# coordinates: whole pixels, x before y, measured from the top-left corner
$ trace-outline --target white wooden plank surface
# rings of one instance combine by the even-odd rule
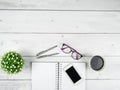
[[[29,81],[0,81],[0,90],[31,90],[31,82]]]
[[[120,90],[120,80],[90,80],[88,81],[87,82],[87,90]]]
[[[120,88],[120,84],[119,86],[120,80],[87,80],[87,85],[86,90],[119,90]],[[27,81],[0,81],[0,90],[31,90],[31,82]]]
[[[53,9],[57,10],[55,9],[66,10],[120,10],[120,1],[118,0],[56,0],[58,1],[54,0],[1,0],[0,3],[0,8],[3,9]]]
[[[21,53],[24,57],[26,63],[24,69],[20,74],[11,76],[6,74],[0,69],[0,90],[31,90],[31,61],[36,62],[84,62],[89,64],[91,57],[96,54],[102,55],[105,61],[105,66],[103,70],[99,72],[96,72],[91,69],[89,65],[87,65],[87,85],[86,90],[120,90],[120,84],[119,86],[120,80],[120,40],[119,42],[120,34],[120,11],[119,13],[120,7],[120,0],[71,0],[73,1],[67,0],[68,1],[62,0],[58,1],[52,0],[41,0],[43,1],[37,0],[0,0],[0,9],[17,9],[12,11],[9,10],[5,11],[4,10],[0,11],[0,57],[4,53],[9,50],[15,50]],[[54,45],[63,43],[64,42],[70,45],[86,56],[79,61],[74,61],[70,56],[65,54],[61,52],[59,47],[51,52],[55,52],[59,51],[61,54],[55,57],[51,57],[44,59],[36,60],[35,54],[40,51],[48,48]],[[40,11],[42,10],[57,10],[55,11]],[[17,11],[18,9],[22,9],[22,11]],[[73,10],[82,10],[80,11],[72,11]],[[70,10],[70,11],[64,11],[61,10]],[[104,12],[99,12],[98,10],[102,11]],[[56,11],[60,10],[62,11]],[[111,12],[105,12],[110,11]]]
[[[69,12],[59,11],[46,11],[48,12],[42,11],[0,11],[0,32],[10,32],[10,33],[14,32],[28,33],[120,33],[120,12],[76,12],[78,11],[74,12],[68,11]]]
[[[120,80],[87,80],[87,85],[86,90],[119,90],[120,88],[120,84],[119,86]],[[0,81],[0,90],[31,90],[31,82],[27,81]]]
[[[66,43],[74,48],[84,55],[88,56],[92,56],[96,54],[104,56],[120,56],[120,42],[119,37],[120,39],[120,34],[86,34],[16,34],[0,34],[0,55],[2,55],[9,50],[17,50],[19,52],[24,56],[34,56],[39,52],[43,50],[47,49],[55,45],[58,45],[59,47],[47,53],[58,52],[61,54],[58,56],[70,56],[69,54],[65,54],[60,50],[61,46],[59,46],[60,44],[65,43]]]

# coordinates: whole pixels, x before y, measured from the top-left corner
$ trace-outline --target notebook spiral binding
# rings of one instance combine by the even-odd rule
[[[59,83],[58,77],[59,79],[58,75],[59,71],[59,63],[56,63],[56,67],[55,65],[56,71],[56,76],[55,74],[56,78],[55,77],[56,81],[55,79],[56,86],[55,84],[55,90],[59,90],[59,85],[58,81]]]
[[[61,83],[62,79],[61,81],[62,77],[62,64],[58,62],[57,64],[56,62],[56,81],[55,90],[61,90],[62,82]]]
[[[62,84],[62,63],[60,63],[59,66],[59,90],[61,90]]]

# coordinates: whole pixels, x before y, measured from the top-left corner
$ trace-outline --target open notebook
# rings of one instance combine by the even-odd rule
[[[85,69],[86,71],[85,66],[86,68],[85,63],[72,63],[72,64],[79,74],[83,79],[82,82],[76,85],[74,85],[67,74],[66,75],[64,68],[70,63],[32,63],[32,90],[85,90],[85,74],[86,76]]]

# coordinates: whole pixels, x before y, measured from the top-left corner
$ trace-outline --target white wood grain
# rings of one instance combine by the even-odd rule
[[[107,56],[120,56],[120,42],[119,37],[120,39],[120,34],[86,34],[16,34],[0,34],[0,55],[2,55],[6,52],[10,50],[15,50],[19,52],[24,56],[34,56],[39,52],[43,50],[47,49],[55,45],[58,45],[59,47],[47,53],[47,54],[52,53],[60,52],[59,56],[70,56],[69,54],[65,54],[59,49],[61,48],[60,44],[65,43],[66,43],[77,50],[81,53],[86,56],[92,56],[98,54],[98,55]]]
[[[87,85],[86,83],[87,87],[86,85],[86,90],[119,90],[120,88],[120,84],[119,86],[120,80],[87,80]],[[0,81],[0,90],[31,90],[31,82],[25,81]]]
[[[0,81],[0,90],[31,90],[31,82],[29,81]]]
[[[87,83],[87,90],[120,90],[120,80],[88,80]]]
[[[0,32],[8,32],[13,33],[11,32],[22,33],[59,33],[120,33],[120,12],[78,12],[72,11],[68,12],[60,11],[61,12],[57,11],[0,11]]]
[[[57,10],[55,9],[64,10],[120,10],[120,1],[118,0],[56,0],[58,1],[54,0],[1,0],[0,3],[0,8],[3,9],[52,9]]]
[[[10,76],[6,74],[0,69],[0,90],[31,90],[31,81],[26,82],[24,79],[31,80],[31,61],[36,62],[84,62],[89,64],[91,57],[92,56],[97,54],[103,56],[105,62],[105,66],[103,70],[99,72],[96,72],[91,69],[89,65],[87,65],[87,85],[86,90],[120,90],[120,84],[119,86],[120,80],[120,39],[119,41],[120,35],[120,22],[120,13],[118,12],[67,12],[59,11],[61,12],[56,11],[52,12],[51,11],[47,12],[41,11],[0,11],[0,56],[2,56],[6,51],[11,50],[16,50],[24,56],[29,56],[24,58],[26,62],[23,71],[19,74]],[[108,1],[104,1],[104,5],[102,0],[97,2],[97,1],[92,0],[95,4],[90,1],[84,4],[84,1],[78,1],[78,5],[75,1],[66,1],[66,4],[63,0],[56,3],[52,0],[47,5],[45,0],[40,2],[44,2],[44,5],[39,3],[38,1],[28,1],[22,0],[21,2],[13,0],[11,2],[7,0],[0,0],[0,9],[47,9],[78,10],[119,10],[119,1],[113,0]],[[68,44],[76,49],[81,53],[87,56],[83,58],[79,61],[75,61],[71,58],[69,54],[67,55],[59,50],[61,49],[57,48],[49,53],[60,51],[60,56],[45,58],[37,60],[33,56],[40,51],[48,48],[54,45],[63,43],[64,42]],[[77,34],[79,33],[88,33],[86,34]],[[14,79],[22,80],[24,81],[18,81]],[[55,3],[56,6],[53,6],[53,3]],[[6,82],[6,79],[11,80]],[[54,34],[58,32],[60,34]],[[102,34],[106,32],[108,34]]]
[[[86,83],[87,87],[86,85],[86,90],[119,90],[120,88],[120,84],[119,86],[120,80],[87,80],[87,85]],[[27,81],[0,81],[0,90],[31,90],[31,82]]]

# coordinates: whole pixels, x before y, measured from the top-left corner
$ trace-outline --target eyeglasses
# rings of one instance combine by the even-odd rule
[[[64,53],[69,54],[71,53],[71,57],[76,60],[78,60],[84,56],[78,52],[73,48],[64,43],[63,44],[61,49]]]

